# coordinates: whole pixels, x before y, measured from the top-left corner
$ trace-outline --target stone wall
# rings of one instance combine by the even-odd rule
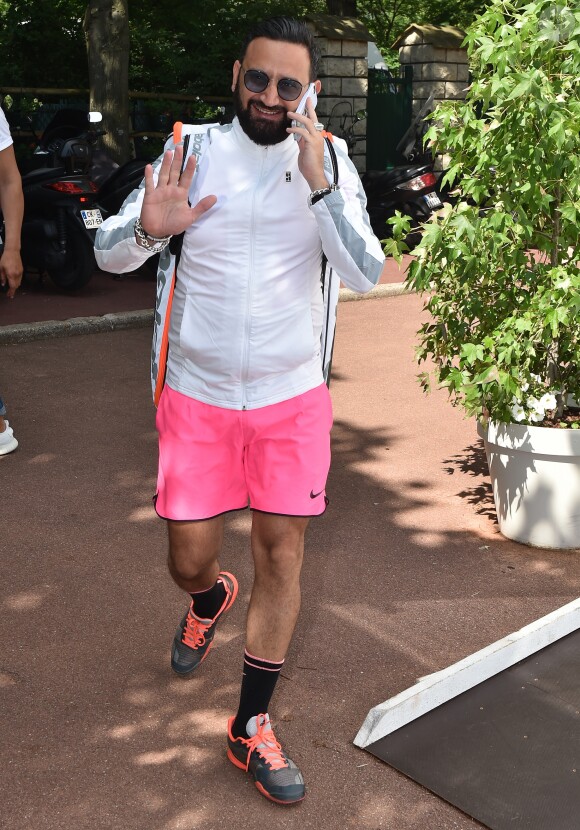
[[[371,36],[358,20],[351,18],[336,18],[329,15],[311,15],[308,20],[322,55],[318,74],[322,84],[322,89],[318,99],[317,114],[321,121],[339,136],[342,127],[350,128],[357,110],[366,110],[368,89],[368,65],[367,61],[368,45]],[[360,137],[354,145],[352,159],[358,170],[363,172],[366,168],[366,122],[362,121],[354,127],[354,135]]]
[[[326,15],[310,15],[307,20],[322,54],[318,75],[323,85],[318,99],[317,112],[319,119],[340,137],[345,128],[350,129],[358,111],[367,109],[368,86],[368,44],[373,38],[358,19]],[[412,24],[397,40],[393,46],[399,50],[399,57],[402,67],[413,66],[413,113],[418,112],[432,93],[435,101],[464,97],[469,80],[469,70],[466,50],[461,45],[466,34],[457,28]],[[364,172],[366,168],[366,120],[354,124],[352,133],[356,141],[352,149],[353,162],[359,171]]]
[[[469,79],[469,70],[467,52],[461,45],[465,36],[462,31],[453,27],[441,27],[412,24],[397,40],[393,46],[399,50],[399,59],[402,66],[411,65],[413,69],[413,112],[417,113],[432,93],[436,101],[464,98]]]

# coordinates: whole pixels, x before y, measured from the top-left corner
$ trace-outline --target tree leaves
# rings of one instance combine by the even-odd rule
[[[580,8],[575,0],[561,0],[555,17],[554,4],[545,0],[495,0],[466,36],[474,79],[465,101],[447,102],[434,113],[431,134],[438,152],[450,155],[451,163],[446,179],[454,183],[458,199],[451,212],[426,225],[416,262],[410,268],[409,281],[426,295],[425,307],[431,318],[420,330],[419,359],[434,361],[436,382],[448,390],[452,402],[481,417],[485,412],[498,421],[537,417],[531,402],[541,400],[546,393],[580,395],[580,291],[578,224],[580,216],[580,51],[565,39],[580,28]],[[555,25],[565,18],[556,40],[545,20]]]

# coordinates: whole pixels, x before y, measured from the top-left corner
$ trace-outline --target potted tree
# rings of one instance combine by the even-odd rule
[[[425,309],[430,317],[419,331],[418,361],[433,360],[436,382],[447,389],[452,402],[478,418],[478,429],[485,442],[500,530],[508,537],[540,547],[580,548],[580,253],[580,8],[576,0],[493,0],[465,37],[473,78],[464,101],[444,102],[436,111],[427,136],[436,151],[452,159],[445,178],[456,190],[453,207],[427,224],[407,279],[411,287],[426,294]],[[394,219],[394,239],[386,242],[387,252],[400,254],[407,229],[404,217]],[[420,375],[424,389],[429,387],[428,372]]]

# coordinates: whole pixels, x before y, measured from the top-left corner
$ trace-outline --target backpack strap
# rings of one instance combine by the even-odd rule
[[[154,387],[153,398],[155,407],[158,406],[162,391],[165,384],[167,365],[170,319],[176,276],[176,271],[174,266],[170,285],[166,300],[166,305],[164,311],[163,325],[157,361],[157,374]]]
[[[177,269],[179,263],[184,237],[184,232],[172,237],[168,247],[173,260],[172,277],[169,285],[164,293],[163,326],[159,343],[157,362],[157,375],[153,394],[155,406],[158,405],[165,382],[168,351],[170,317],[175,286]],[[175,122],[173,133],[173,140],[174,146],[183,141],[183,157],[181,169],[182,174],[188,158],[192,136],[192,132],[183,133],[183,122]],[[204,130],[197,134],[204,137],[197,143],[200,151],[196,154],[199,161],[207,133]]]
[[[339,280],[332,267],[327,268],[327,259],[323,252],[322,257],[321,284],[324,306],[324,316],[321,337],[321,346],[323,375],[325,382],[329,387],[334,343],[334,332],[336,324],[336,304],[338,297]],[[333,172],[333,183],[338,186],[338,163],[335,149],[333,145],[334,136],[325,130],[324,137]]]
[[[175,146],[180,143],[183,143],[183,154],[180,175],[182,174],[188,159],[189,147],[191,140],[191,133],[187,133],[183,138],[183,122],[175,122],[173,132],[173,142]],[[182,233],[171,238],[169,246],[171,253],[176,257],[175,266],[176,269],[180,258],[184,235]]]
[[[323,132],[324,137],[331,163],[333,172],[333,182],[336,186],[338,183],[338,163],[335,149],[333,145],[334,138],[333,134],[326,131]]]

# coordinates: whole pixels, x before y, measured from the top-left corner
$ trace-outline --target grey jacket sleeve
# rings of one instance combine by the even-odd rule
[[[95,241],[95,255],[97,264],[102,270],[114,273],[125,273],[135,270],[141,266],[152,254],[137,244],[134,233],[135,220],[140,216],[145,184],[143,180],[138,188],[133,191],[126,199],[118,214],[108,217],[98,229]],[[155,181],[157,170],[164,156],[160,156],[153,164]],[[171,139],[166,143],[165,150],[175,148]]]
[[[369,291],[378,283],[383,268],[385,257],[380,243],[372,231],[366,208],[366,197],[358,173],[341,142],[335,138],[335,146],[339,168],[338,184],[340,189],[331,193],[314,204],[311,209],[316,218],[319,228],[324,253],[329,263],[339,274],[343,283],[352,290],[362,293]],[[327,177],[332,180],[331,172],[327,169]]]

